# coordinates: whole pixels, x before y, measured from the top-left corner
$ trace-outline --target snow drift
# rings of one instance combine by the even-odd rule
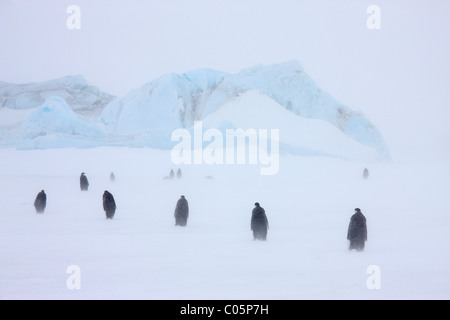
[[[279,140],[280,150],[283,154],[310,156],[322,156],[358,159],[373,159],[377,157],[377,151],[353,139],[349,139],[347,135],[334,126],[320,119],[312,119],[296,116],[269,97],[256,91],[249,91],[226,103],[219,109],[205,117],[202,121],[204,128],[216,128],[223,132],[227,129],[233,128],[272,129],[278,129],[280,134]]]

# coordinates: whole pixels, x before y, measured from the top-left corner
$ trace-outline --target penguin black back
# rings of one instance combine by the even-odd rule
[[[82,174],[81,172],[80,181],[80,189],[83,191],[87,191],[89,187],[89,183],[87,177],[86,178],[84,171]]]
[[[106,216],[107,219],[113,219],[116,209],[116,204],[113,196],[110,192],[106,191],[105,191],[103,195],[103,206]]]
[[[175,225],[184,227],[187,225],[187,221],[189,216],[189,207],[188,202],[183,194],[177,202],[174,214],[175,220]]]
[[[37,213],[43,213],[45,210],[46,206],[47,198],[46,194],[44,190],[41,190],[36,197],[34,204],[35,208]]]

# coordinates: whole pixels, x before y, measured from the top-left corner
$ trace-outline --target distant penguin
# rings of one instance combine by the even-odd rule
[[[253,234],[254,240],[259,240],[266,241],[267,237],[267,233],[269,226],[268,220],[265,211],[260,205],[257,201],[254,208],[252,211],[251,224],[251,231],[253,231]]]
[[[80,189],[83,191],[87,191],[89,187],[89,183],[87,177],[86,178],[84,171],[82,174],[81,172],[80,181]]]
[[[181,169],[178,169],[177,172],[177,178],[180,179],[182,178],[182,174]]]
[[[43,189],[41,192],[39,192],[35,200],[34,205],[37,213],[43,213],[46,207],[46,205],[47,197]]]
[[[173,169],[171,169],[169,176],[170,179],[173,179],[175,175]]]
[[[116,204],[113,196],[110,192],[106,191],[105,191],[103,195],[103,207],[106,215],[106,219],[113,219],[116,209]]]
[[[369,172],[367,168],[365,168],[363,172],[363,177],[364,179],[368,179],[369,175]]]
[[[115,176],[113,172],[111,172],[110,177],[110,181],[113,182],[115,181]]]
[[[187,224],[187,222],[189,214],[189,208],[187,200],[186,200],[184,195],[183,194],[177,202],[174,214],[175,220],[175,225],[185,227]]]

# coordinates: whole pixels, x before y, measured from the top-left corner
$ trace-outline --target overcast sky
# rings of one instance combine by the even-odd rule
[[[206,67],[232,73],[257,64],[271,64],[297,59],[317,84],[340,102],[353,109],[362,111],[382,131],[389,145],[432,146],[433,150],[450,149],[450,132],[448,123],[450,119],[450,0],[387,1],[343,0],[316,1],[284,0],[163,0],[0,0],[0,80],[19,83],[44,81],[71,74],[81,74],[92,84],[109,93],[121,96],[167,72],[180,73]],[[70,15],[65,11],[70,4],[80,7],[80,30],[67,29],[66,22]],[[371,4],[380,7],[380,30],[368,30],[366,22],[370,15],[366,10]]]

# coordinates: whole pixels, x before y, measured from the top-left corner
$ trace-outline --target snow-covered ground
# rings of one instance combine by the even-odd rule
[[[0,148],[0,299],[446,299],[450,299],[450,220],[449,211],[450,169],[445,162],[399,162],[367,163],[322,157],[281,156],[279,173],[273,176],[260,176],[258,167],[244,165],[182,166],[182,180],[163,180],[173,167],[168,150],[109,148],[18,151]],[[368,240],[365,251],[361,253],[347,251],[346,232],[354,207],[360,207],[368,221]],[[257,200],[266,211],[270,225],[268,240],[264,242],[253,242],[250,226],[251,209]],[[183,193],[191,205],[187,228],[174,227],[173,213],[176,202]],[[108,189],[115,197],[118,208],[114,220],[106,220],[102,207],[102,193]],[[72,276],[66,272],[71,265],[79,266],[81,289],[69,290],[65,282]],[[45,214],[37,215],[33,206],[34,198],[42,188],[49,198]],[[79,188],[79,174],[85,172],[90,182],[89,192],[81,192]],[[367,279],[379,275],[380,289],[368,289]],[[361,179],[364,167],[370,168],[369,180]],[[379,274],[368,273],[372,266],[378,266]],[[108,180],[112,170],[116,177],[115,183]]]

